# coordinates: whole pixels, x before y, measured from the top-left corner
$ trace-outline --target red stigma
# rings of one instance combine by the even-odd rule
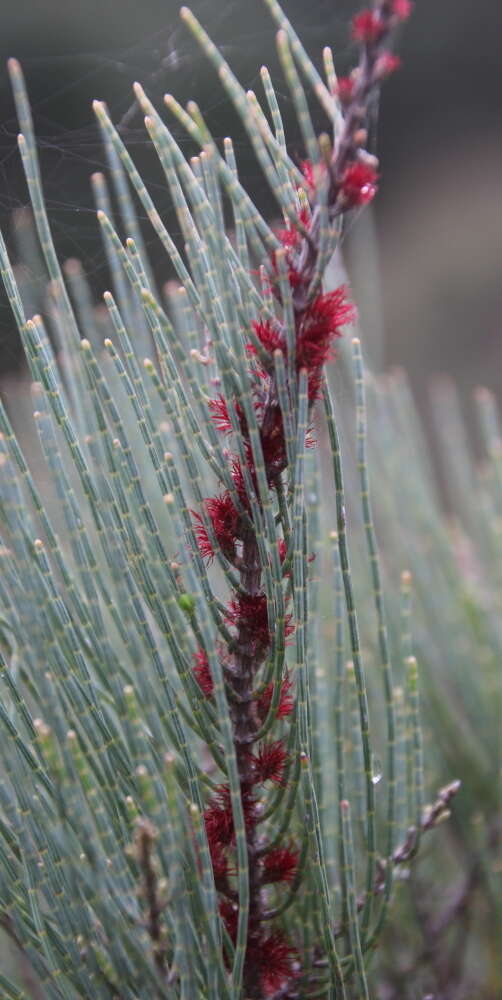
[[[238,537],[239,515],[227,490],[225,492],[214,497],[208,498],[204,501],[206,512],[211,522],[214,534],[220,546],[223,553],[229,561],[234,561],[236,554],[235,544]],[[205,558],[212,560],[215,554],[207,529],[200,514],[192,512],[196,522],[194,530],[200,554]]]
[[[306,368],[308,373],[308,395],[311,403],[318,398],[322,384],[322,368],[325,362],[331,358],[333,341],[341,335],[341,327],[355,319],[355,308],[347,299],[347,286],[341,286],[334,291],[316,297],[304,311],[298,334],[296,363],[297,369]]]
[[[287,675],[281,682],[281,687],[278,706],[276,716],[278,719],[286,717],[292,713],[294,706],[294,699],[290,693],[293,686],[292,682]],[[274,687],[274,682],[270,682],[266,687],[262,694],[257,701],[258,710],[261,720],[265,720],[271,705]]]
[[[211,852],[215,846],[225,847],[233,844],[235,838],[230,790],[228,785],[223,784],[218,786],[204,813],[204,820],[208,842]],[[256,822],[255,807],[255,802],[250,791],[241,788],[242,806],[246,828],[250,828]]]
[[[252,325],[255,333],[258,339],[267,352],[273,353],[275,349],[285,350],[285,341],[283,333],[278,328],[271,320],[265,320],[263,321],[254,321]],[[249,353],[256,353],[256,349],[252,343],[246,345]]]
[[[212,697],[214,690],[214,684],[210,670],[207,655],[203,649],[200,649],[193,655],[195,663],[193,669],[193,673],[201,690],[206,697]]]
[[[392,13],[399,22],[405,22],[410,16],[414,5],[408,0],[393,0],[392,5]]]
[[[292,846],[275,848],[270,851],[264,856],[262,881],[267,884],[278,883],[282,882],[291,883],[297,873],[299,856],[300,852]]]
[[[384,23],[375,10],[367,9],[354,16],[352,20],[352,36],[353,40],[361,44],[374,44],[380,41],[384,34],[386,29]]]
[[[216,398],[209,401],[208,406],[211,413],[212,420],[220,431],[226,434],[231,432],[232,428],[228,410],[227,402],[223,396],[220,393]]]
[[[229,900],[224,899],[220,901],[219,906],[220,915],[224,923],[231,940],[235,943],[237,935],[238,917],[238,908],[237,904],[233,903]]]
[[[290,945],[285,936],[280,930],[257,942],[256,955],[252,956],[260,969],[261,986],[265,997],[273,997],[276,992],[285,988],[294,975],[293,962],[296,956],[296,950]]]
[[[387,51],[384,51],[377,60],[375,68],[375,74],[378,79],[382,79],[388,77],[398,70],[402,64],[400,58],[391,52]]]
[[[378,176],[374,167],[366,163],[358,162],[350,165],[345,171],[342,178],[341,189],[348,208],[359,206],[369,203],[374,197],[377,191],[377,184]]]
[[[335,93],[343,105],[349,104],[353,97],[355,82],[354,77],[350,76],[339,77],[337,81]]]
[[[257,753],[252,756],[254,771],[254,779],[255,783],[260,784],[269,780],[277,784],[282,783],[285,768],[288,761],[288,755],[283,744],[282,739],[268,743],[264,743],[260,745]]]
[[[270,634],[268,622],[267,601],[265,594],[252,594],[243,593],[229,602],[226,619],[239,630],[242,640],[249,648],[250,655],[263,655],[270,642]]]

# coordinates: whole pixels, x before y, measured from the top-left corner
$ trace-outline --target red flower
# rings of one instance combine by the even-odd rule
[[[241,501],[246,508],[249,508],[249,505],[242,467],[238,458],[233,457],[231,463],[231,476],[236,488],[237,493]]]
[[[203,649],[199,649],[194,655],[195,664],[193,670],[195,677],[200,688],[206,697],[212,697],[214,689],[214,683],[212,678],[206,653]]]
[[[292,713],[294,706],[294,700],[290,693],[293,686],[292,682],[287,675],[281,682],[281,688],[276,718],[284,718]],[[265,720],[269,710],[272,699],[274,686],[274,682],[270,682],[266,687],[257,701],[258,712],[262,720]]]
[[[355,318],[355,309],[347,299],[347,286],[341,286],[334,291],[323,295],[318,295],[310,304],[304,312],[297,338],[296,359],[297,369],[306,368],[308,372],[308,395],[311,403],[318,398],[322,384],[322,366],[332,355],[333,340],[341,335],[341,327]]]
[[[335,92],[342,104],[345,105],[351,101],[354,93],[355,80],[353,76],[348,76],[344,77],[339,77],[337,81]]]
[[[341,189],[346,203],[349,208],[366,204],[370,202],[376,194],[378,176],[373,166],[362,162],[358,162],[350,165],[345,171],[342,178]]]
[[[209,401],[208,406],[211,412],[213,420],[219,430],[226,434],[230,433],[232,429],[227,402],[223,395],[219,394],[215,399]],[[243,410],[238,401],[234,401],[234,406],[241,430],[245,436],[247,433],[247,425]]]
[[[301,241],[302,235],[297,227],[293,223],[288,220],[287,227],[278,231],[277,236],[283,246],[287,249],[293,249],[297,247]],[[301,162],[300,167],[307,187],[313,190],[315,187],[315,179],[314,168],[309,160]],[[310,212],[308,207],[302,207],[298,213],[298,221],[307,229],[310,222]]]
[[[234,456],[231,460],[231,474],[240,501],[248,512],[250,509],[250,503],[245,482],[243,470],[239,459]],[[257,488],[256,473],[248,445],[247,452],[247,466],[249,469],[255,492],[257,494]]]
[[[403,22],[407,20],[410,16],[412,11],[413,5],[409,0],[393,0],[392,5],[392,13],[398,21]]]
[[[341,334],[341,327],[355,319],[355,309],[347,299],[347,286],[340,286],[337,290],[323,295],[318,295],[304,311],[297,331],[296,360],[297,371],[305,367],[309,373],[308,390],[311,403],[319,397],[322,382],[322,366],[331,356],[332,341]],[[276,407],[275,424],[268,437],[262,432],[262,443],[266,464],[274,471],[282,470],[285,462],[285,446],[283,440],[282,418],[279,407]],[[287,356],[285,337],[272,321],[258,321],[253,324],[256,334],[265,349],[272,352],[279,347]],[[369,182],[366,172],[360,179],[361,184]],[[256,352],[250,343],[247,348],[250,353]],[[358,189],[357,197],[361,198],[361,193]]]
[[[285,340],[284,335],[271,320],[266,320],[262,321],[257,321],[253,322],[252,326],[261,344],[268,352],[273,353],[276,349],[285,350]],[[256,354],[256,349],[252,343],[248,343],[247,347],[248,353]]]
[[[323,371],[321,367],[320,369],[316,370],[309,374],[308,381],[308,397],[310,402],[313,402],[319,399],[321,395],[323,382]],[[307,441],[306,443],[308,447]]]
[[[385,32],[385,25],[378,13],[374,10],[366,9],[352,18],[352,38],[357,42],[363,44],[373,44],[379,42]]]
[[[282,882],[291,883],[295,877],[298,867],[299,851],[290,845],[289,847],[281,847],[270,850],[265,856],[263,862],[263,870],[262,881],[269,884]]]
[[[246,954],[246,962],[254,962],[260,971],[261,988],[265,997],[272,997],[277,992],[285,987],[295,974],[293,963],[296,956],[296,951],[288,942],[284,934],[279,930],[266,937],[252,943]]]
[[[308,188],[313,189],[315,188],[315,183],[314,166],[310,160],[305,160],[300,163],[300,168]]]
[[[267,421],[263,423],[260,434],[265,466],[269,483],[284,469],[287,464],[282,415],[278,404],[267,407]]]
[[[232,562],[236,557],[235,544],[238,537],[239,515],[227,490],[226,492],[205,500],[204,505],[208,516],[211,522],[215,536],[224,554]],[[210,560],[214,558],[214,550],[202,517],[197,512],[192,512],[197,523],[194,528],[198,547],[202,557]]]
[[[236,903],[233,903],[229,900],[221,900],[219,904],[219,911],[229,935],[235,945],[237,935],[238,917],[238,907]]]
[[[295,252],[299,247],[303,238],[301,233],[294,223],[288,220],[286,227],[278,230],[277,237],[286,251],[286,260],[288,272],[288,279],[291,286],[296,287],[301,280],[301,276],[294,263]],[[310,161],[305,161],[300,165],[304,176],[306,187],[310,190],[314,190],[316,185],[316,174]],[[310,221],[310,211],[307,206],[298,211],[298,219],[304,228],[308,229]],[[276,280],[278,270],[275,250],[271,255],[271,261],[273,273]]]
[[[291,240],[290,244],[284,243],[284,239],[288,238],[286,234],[293,233],[293,229],[288,229],[279,231],[278,236],[283,238],[283,242],[287,250],[286,257],[288,282],[293,289],[298,286],[302,279],[301,274],[295,266],[292,260],[293,254],[289,251],[294,251],[297,247],[301,240],[301,234],[297,232],[297,236],[291,236]],[[271,261],[273,273],[275,277],[275,282],[277,282],[277,277],[278,269],[275,249],[271,254]]]
[[[347,299],[347,286],[342,286],[331,292],[319,295],[312,301],[304,312],[297,340],[296,359],[298,369],[305,368],[309,371],[315,370],[323,365],[329,357],[332,340],[340,335],[342,327],[349,322],[353,322],[355,315],[354,306]]]
[[[212,544],[209,538],[208,532],[205,526],[201,515],[194,511],[191,511],[193,517],[197,522],[194,527],[194,531],[199,551],[203,558],[204,559],[212,560],[214,557],[214,552]]]
[[[229,602],[226,619],[239,630],[242,640],[249,648],[250,655],[258,656],[264,653],[270,642],[270,634],[268,622],[267,601],[265,594],[261,593],[254,595],[244,593]]]
[[[220,431],[224,433],[230,433],[232,428],[228,412],[227,402],[223,396],[220,393],[216,398],[209,401],[208,406],[211,412],[212,419]]]
[[[268,743],[262,743],[259,748],[257,754],[252,755],[254,770],[254,777],[255,783],[260,784],[268,780],[278,784],[282,783],[283,776],[285,767],[288,760],[288,754],[281,739]]]
[[[204,821],[209,845],[211,853],[217,844],[219,847],[228,845],[232,842],[234,835],[234,828],[229,787],[225,785],[220,785],[204,812]]]
[[[230,791],[228,784],[218,786],[213,797],[204,812],[204,820],[209,847],[212,852],[216,845],[223,847],[233,844],[235,838]],[[244,821],[247,828],[251,827],[256,821],[255,801],[250,790],[241,789],[242,805],[244,816]]]
[[[389,51],[384,51],[377,60],[375,68],[375,74],[378,79],[382,79],[389,76],[398,70],[402,65],[401,60],[398,56]]]

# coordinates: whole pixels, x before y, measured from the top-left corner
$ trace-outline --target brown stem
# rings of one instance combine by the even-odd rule
[[[378,895],[383,891],[386,878],[386,866],[389,862],[394,868],[409,862],[414,858],[417,838],[415,826],[410,826],[402,844],[397,847],[389,861],[378,859],[375,879],[373,887],[373,894]],[[420,829],[422,834],[435,828],[442,820],[448,816],[450,803],[459,790],[461,781],[455,780],[450,783],[439,791],[435,802],[424,811]],[[346,932],[345,924],[341,923],[335,927],[335,937],[339,937]],[[357,910],[362,911],[366,901],[366,893],[357,898]]]
[[[249,632],[249,623],[239,623],[235,647],[232,687],[238,699],[231,707],[241,792],[243,803],[250,796],[253,783],[253,766],[249,749],[260,726],[253,695],[253,681],[262,660],[257,661],[254,644]],[[246,838],[248,858],[249,896],[248,942],[259,933],[263,904],[257,857],[258,838],[256,824],[251,821],[246,824]],[[261,570],[258,548],[254,532],[249,531],[244,539],[240,572],[241,589],[249,595],[256,595],[260,592]],[[244,995],[252,999],[261,997],[259,973],[248,960],[244,963]]]
[[[136,842],[138,862],[143,876],[143,893],[147,908],[147,928],[153,947],[154,961],[160,973],[164,975],[166,971],[166,963],[165,952],[162,940],[161,914],[163,907],[158,894],[158,880],[153,858],[154,843],[157,836],[157,832],[150,822],[144,819],[139,819],[136,834]]]

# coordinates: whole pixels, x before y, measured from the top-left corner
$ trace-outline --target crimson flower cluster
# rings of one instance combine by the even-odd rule
[[[249,901],[248,930],[244,970],[244,995],[249,998],[288,996],[301,969],[295,946],[281,927],[269,927],[267,897],[271,890],[298,883],[300,850],[291,838],[281,844],[267,842],[266,825],[261,822],[264,796],[287,782],[292,763],[283,736],[273,734],[274,726],[285,723],[295,712],[294,684],[287,671],[275,681],[261,681],[274,639],[274,622],[263,586],[263,569],[251,511],[261,504],[247,418],[240,400],[219,395],[209,402],[210,416],[219,432],[227,437],[238,430],[244,448],[244,462],[227,451],[228,469],[235,490],[225,489],[204,500],[202,511],[193,512],[195,538],[201,556],[210,563],[216,556],[238,573],[239,584],[228,600],[224,617],[231,639],[218,648],[233,728],[249,866]],[[278,232],[292,296],[295,327],[294,374],[306,373],[310,409],[321,395],[325,363],[334,357],[335,344],[344,326],[354,320],[355,312],[345,285],[328,293],[310,288],[318,252],[318,190],[322,184],[331,222],[349,209],[369,203],[378,189],[377,161],[364,151],[366,117],[371,95],[380,81],[398,68],[399,60],[384,47],[391,31],[410,15],[410,0],[377,0],[372,8],[359,13],[352,21],[352,37],[360,48],[360,62],[350,75],[338,80],[337,93],[346,123],[331,159],[302,163],[303,189],[298,227],[290,222]],[[245,335],[254,418],[258,428],[268,486],[273,495],[288,464],[283,419],[275,378],[274,354],[280,351],[288,363],[288,340],[281,318],[282,297],[277,254],[272,254],[266,264],[272,295],[277,305],[276,317],[258,315]],[[236,880],[235,833],[229,784],[223,783],[216,788],[205,809],[204,820],[222,920],[232,941],[236,940],[239,912]],[[194,656],[193,675],[203,698],[214,699],[214,683],[205,651],[201,647]],[[291,576],[285,536],[278,542],[285,586]],[[286,639],[295,630],[291,615],[286,616],[284,630]],[[269,719],[272,703],[276,707],[271,729]],[[252,503],[247,489],[250,482],[255,493]],[[288,378],[294,377],[287,363]]]

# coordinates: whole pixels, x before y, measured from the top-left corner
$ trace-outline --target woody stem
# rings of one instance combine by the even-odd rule
[[[260,724],[257,716],[256,703],[253,697],[253,682],[261,661],[256,656],[256,645],[250,632],[249,622],[239,622],[236,640],[232,686],[239,699],[232,707],[232,714],[241,792],[244,806],[251,794],[253,783],[253,766],[249,751]],[[251,813],[246,824],[246,837],[248,856],[249,898],[248,943],[259,935],[263,904],[257,860],[257,828]],[[240,573],[241,589],[251,596],[260,593],[261,569],[258,547],[254,533],[250,530],[244,539]],[[247,958],[244,967],[244,992],[246,997],[259,1000],[261,993],[259,972]]]

